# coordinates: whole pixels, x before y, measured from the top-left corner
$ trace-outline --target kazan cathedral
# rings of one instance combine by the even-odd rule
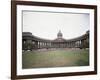
[[[53,40],[45,39],[38,37],[29,32],[23,32],[22,35],[22,48],[25,52],[25,50],[30,50],[43,49],[47,49],[56,48],[54,49],[61,48],[77,48],[82,49],[89,48],[89,31],[88,31],[84,34],[78,37],[72,39],[68,39],[68,40],[63,38],[63,35],[60,30],[57,35],[57,38]]]

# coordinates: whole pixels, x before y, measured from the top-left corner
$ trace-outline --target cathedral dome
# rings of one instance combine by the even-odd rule
[[[62,38],[63,35],[62,34],[60,29],[57,35],[58,38]]]

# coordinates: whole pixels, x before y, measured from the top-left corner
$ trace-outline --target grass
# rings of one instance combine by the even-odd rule
[[[65,49],[61,49],[59,50],[51,50],[39,51],[35,50],[37,51],[27,51],[22,54],[22,67],[23,69],[28,68],[37,68],[52,67],[61,67],[76,66],[85,66],[89,65],[89,50],[85,49],[67,49],[69,50]]]

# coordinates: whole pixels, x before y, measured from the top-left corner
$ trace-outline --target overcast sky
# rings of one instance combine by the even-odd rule
[[[82,35],[85,34],[86,31],[89,30],[90,25],[89,21],[90,23],[89,16],[90,18],[89,14],[83,14],[73,13],[69,13],[65,12],[67,13],[50,12],[41,12],[37,11],[39,12],[35,11],[23,11],[22,16],[23,14],[23,32],[30,32],[34,35],[42,38],[49,39],[53,39],[57,38],[57,34],[59,31],[60,29],[63,35],[63,38],[67,39],[71,39]]]

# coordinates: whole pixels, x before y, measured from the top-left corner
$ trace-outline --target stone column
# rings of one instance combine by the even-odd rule
[[[38,41],[38,47],[40,50],[40,41]]]

